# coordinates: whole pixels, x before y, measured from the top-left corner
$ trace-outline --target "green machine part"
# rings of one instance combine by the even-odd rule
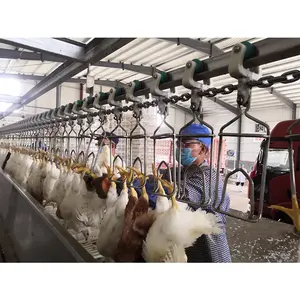
[[[206,65],[204,62],[198,59],[193,59],[192,61],[196,63],[195,73],[199,73],[203,72],[207,70]]]
[[[75,104],[79,107],[82,107],[83,103],[83,100],[78,100],[73,103]]]
[[[252,58],[256,56],[257,56],[258,52],[257,48],[252,44],[247,41],[242,42],[242,43],[245,47],[246,45],[245,60],[248,59]]]
[[[89,98],[88,96],[86,100],[88,105],[92,105],[94,100],[94,97],[93,96],[89,96]]]
[[[142,83],[140,81],[136,80],[133,81],[134,87],[134,91],[136,91],[142,89]]]
[[[160,84],[162,84],[168,82],[169,78],[168,74],[165,72],[160,72],[161,76]]]
[[[117,87],[116,86],[115,91],[116,89],[115,96],[120,96],[123,92],[124,94],[124,89],[120,87]]]

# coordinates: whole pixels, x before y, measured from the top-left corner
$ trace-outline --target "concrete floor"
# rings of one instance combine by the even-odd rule
[[[293,227],[287,224],[278,222],[263,218],[258,223],[252,223],[229,217],[227,219],[227,236],[233,262],[275,262],[279,263],[290,262],[300,262],[300,239],[293,234]]]
[[[237,187],[233,184],[228,184],[227,189],[227,191],[230,197],[230,208],[236,210],[247,213],[249,200],[247,196],[248,191],[248,187],[246,186],[243,187],[243,189],[242,191],[240,187]]]
[[[278,222],[263,218],[256,223],[252,223],[229,217],[227,219],[227,236],[233,262],[299,262],[300,258],[300,238],[295,236],[293,233],[293,226],[284,223]],[[236,213],[242,212],[246,213],[248,209],[248,204],[249,200],[247,196],[248,187],[244,187],[243,192],[233,184],[229,184],[227,190],[231,200],[230,207]]]

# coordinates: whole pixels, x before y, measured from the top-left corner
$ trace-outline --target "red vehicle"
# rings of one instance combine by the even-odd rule
[[[287,121],[282,121],[275,126],[271,132],[270,146],[268,155],[267,170],[265,193],[263,212],[263,217],[275,220],[280,220],[283,222],[292,224],[292,220],[283,212],[269,208],[270,205],[278,205],[290,208],[292,207],[291,196],[288,151],[288,141],[284,138],[287,133],[287,129],[295,120],[289,120]],[[263,147],[261,147],[254,169],[250,175],[254,183],[255,195],[255,212],[257,213],[258,208],[262,169],[262,163],[264,155]],[[295,173],[297,193],[297,197],[299,200],[300,178],[300,141],[293,142],[294,160]],[[293,128],[293,133],[300,133],[300,124]],[[248,189],[248,197],[250,195]],[[300,206],[300,202],[298,199],[299,204]]]

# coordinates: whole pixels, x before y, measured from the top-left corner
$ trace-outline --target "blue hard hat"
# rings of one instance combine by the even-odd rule
[[[119,142],[119,138],[117,137],[116,136],[114,133],[109,132],[105,132],[105,136],[109,136],[110,137],[107,139],[111,140],[116,146]],[[104,138],[104,133],[102,135]]]
[[[183,135],[207,135],[211,134],[211,132],[209,128],[201,124],[190,124],[190,125],[183,129],[180,134]],[[210,147],[211,143],[211,137],[191,137],[191,139],[195,139],[200,141],[208,148]]]

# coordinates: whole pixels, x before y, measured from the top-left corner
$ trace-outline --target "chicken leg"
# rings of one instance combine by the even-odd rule
[[[298,234],[299,232],[300,234],[300,211],[298,202],[297,197],[296,195],[292,195],[292,209],[283,207],[284,206],[272,205],[269,208],[276,209],[285,213],[293,220],[293,223]]]
[[[159,178],[158,179],[160,182],[161,180],[162,185],[166,187],[169,194],[170,195],[174,192],[174,188],[172,184],[166,180]],[[172,208],[178,210],[179,210],[179,207],[176,199],[175,192],[174,195],[171,196]]]

